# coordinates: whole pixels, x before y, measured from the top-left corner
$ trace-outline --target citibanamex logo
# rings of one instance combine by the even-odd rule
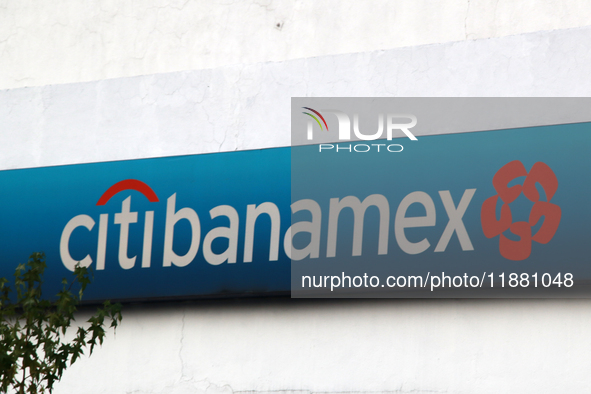
[[[542,244],[546,244],[551,241],[557,230],[561,219],[561,210],[559,206],[550,202],[558,189],[558,181],[556,175],[549,166],[542,162],[536,162],[528,173],[525,167],[521,161],[516,160],[508,163],[498,170],[494,176],[492,182],[497,194],[485,200],[481,209],[481,222],[484,235],[490,239],[500,235],[499,246],[500,254],[507,259],[517,261],[525,260],[531,255],[532,241]],[[534,204],[530,212],[528,221],[521,221],[513,222],[511,209],[509,205],[522,194]],[[540,184],[545,193],[546,201],[542,201],[536,186],[536,182]],[[502,233],[508,230],[519,237],[518,241],[511,240]],[[524,176],[526,177],[522,185],[507,186],[516,179]],[[532,236],[532,228],[536,225],[543,216],[543,223],[537,232]],[[499,198],[502,202],[500,219],[497,220],[496,209]]]

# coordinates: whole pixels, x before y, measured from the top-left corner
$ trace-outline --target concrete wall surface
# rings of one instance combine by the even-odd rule
[[[123,326],[90,358],[73,364],[57,387],[56,393],[131,393],[135,394],[246,393],[421,393],[584,393],[589,391],[591,303],[587,300],[292,300],[255,300],[213,301],[196,303],[130,306],[125,308]]]
[[[584,27],[588,1],[458,1],[438,2],[396,1],[396,13],[388,20],[388,2],[375,2],[371,8],[352,2],[185,2],[121,3],[101,1],[99,5],[69,0],[46,3],[0,0],[0,89],[0,112],[0,169],[287,146],[290,142],[290,97],[295,96],[587,96],[591,95],[591,27]],[[91,358],[78,361],[66,373],[54,393],[178,394],[193,393],[523,393],[589,392],[591,356],[591,302],[587,300],[374,300],[308,301],[284,299],[243,299],[125,306],[123,324]],[[338,23],[352,26],[334,31]]]
[[[466,41],[453,43],[264,63],[88,82],[0,91],[0,117],[3,121],[0,137],[0,169],[15,168],[264,148],[290,145],[290,97],[391,96],[403,97],[446,96],[476,97],[483,96],[588,96],[591,88],[588,76],[591,62],[591,27],[525,34],[497,39]]]
[[[589,25],[589,0],[521,0],[452,0],[440,1],[418,0],[373,0],[369,2],[330,0],[319,1],[265,0],[236,1],[228,0],[177,0],[111,1],[57,0],[49,2],[30,0],[0,0],[0,89],[106,79],[175,71],[188,70],[358,52],[504,36],[539,31],[579,27]]]

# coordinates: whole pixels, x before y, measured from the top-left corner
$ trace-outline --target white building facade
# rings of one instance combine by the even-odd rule
[[[443,2],[391,1],[355,2],[327,1],[312,3],[277,1],[157,1],[126,4],[64,0],[50,4],[8,0],[0,3],[0,169],[10,169],[290,146],[290,97],[482,97],[585,97],[591,95],[591,3],[587,1],[449,1]],[[591,303],[586,299],[410,300],[293,300],[286,298],[246,298],[199,301],[127,304],[122,325],[93,356],[75,363],[56,387],[55,393],[348,393],[391,392],[408,393],[589,392]]]

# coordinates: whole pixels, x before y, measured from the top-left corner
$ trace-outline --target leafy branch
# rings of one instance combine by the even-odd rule
[[[87,322],[87,327],[78,327],[74,339],[67,341],[66,333],[74,320],[77,307],[90,280],[89,268],[76,266],[73,280],[62,279],[62,288],[53,300],[42,299],[43,275],[46,265],[44,253],[33,253],[27,263],[18,265],[15,272],[15,280],[16,298],[5,277],[0,279],[0,391],[5,392],[10,388],[19,394],[32,394],[51,393],[56,382],[60,380],[66,368],[82,356],[86,348],[91,355],[97,344],[102,344],[106,334],[106,325],[110,321],[110,328],[116,329],[122,318],[120,304],[112,304],[107,300]]]

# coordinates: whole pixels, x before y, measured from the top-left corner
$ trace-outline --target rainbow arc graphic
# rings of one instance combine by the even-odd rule
[[[314,113],[313,114],[309,112],[301,112],[304,114],[309,116],[315,120],[318,124],[321,130],[324,130],[323,123],[326,128],[326,131],[328,131],[328,127],[327,123],[322,115],[317,111],[311,108],[307,107],[302,107],[302,108],[310,111]],[[308,128],[308,139],[312,139],[312,135],[311,124]],[[320,121],[318,117],[322,120],[322,123]]]

